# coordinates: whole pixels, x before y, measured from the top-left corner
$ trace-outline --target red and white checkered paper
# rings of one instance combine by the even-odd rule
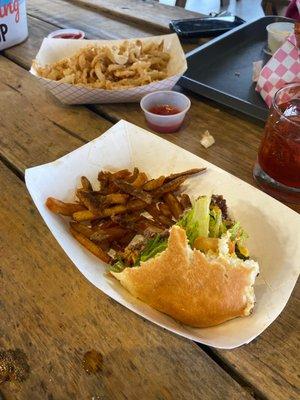
[[[293,33],[276,52],[273,56],[263,68],[260,73],[256,88],[268,106],[271,107],[273,98],[278,89],[279,89],[288,83],[296,82],[300,82],[300,52],[296,42],[296,38]],[[289,98],[283,100],[289,101]]]
[[[169,62],[167,71],[168,75],[166,79],[141,86],[127,89],[111,90],[98,89],[51,80],[40,77],[32,66],[30,72],[37,77],[50,92],[64,104],[85,104],[108,103],[134,102],[138,101],[145,95],[152,92],[162,90],[171,90],[176,83],[187,69],[186,59],[182,47],[176,34],[169,34],[151,37],[128,39],[130,41],[140,40],[143,42],[151,41],[160,42],[164,39],[164,50],[169,52],[171,57]],[[61,59],[71,56],[81,48],[90,44],[95,45],[106,45],[111,46],[122,43],[125,40],[81,40],[45,38],[36,57],[36,61],[42,66],[56,62]]]

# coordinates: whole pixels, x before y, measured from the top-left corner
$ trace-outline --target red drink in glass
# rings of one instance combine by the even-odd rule
[[[284,200],[294,202],[300,202],[300,83],[295,83],[287,85],[278,91],[275,95],[268,119],[266,123],[264,136],[261,143],[258,154],[258,161],[254,168],[254,176],[258,183],[269,193]]]

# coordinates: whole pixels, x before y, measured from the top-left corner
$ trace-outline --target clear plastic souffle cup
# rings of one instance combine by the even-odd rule
[[[140,102],[140,106],[144,112],[146,121],[151,130],[162,133],[169,133],[178,131],[182,125],[186,114],[190,107],[191,103],[188,97],[180,93],[173,91],[158,91],[149,94],[143,97]]]

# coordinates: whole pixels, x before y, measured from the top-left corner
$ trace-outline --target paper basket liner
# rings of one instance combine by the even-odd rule
[[[145,95],[152,92],[162,90],[171,90],[176,83],[187,69],[187,65],[184,53],[178,38],[176,34],[170,34],[151,37],[143,38],[126,39],[130,42],[135,40],[160,42],[164,39],[164,49],[170,53],[171,57],[168,67],[168,78],[145,85],[128,89],[110,90],[92,88],[60,82],[43,78],[39,76],[32,65],[30,72],[40,80],[51,93],[63,103],[68,104],[84,104],[107,103],[134,102],[138,101]],[[36,57],[36,61],[43,66],[47,64],[53,63],[61,59],[72,55],[81,48],[91,44],[98,45],[114,45],[124,42],[124,39],[120,40],[81,40],[45,38]]]
[[[143,129],[121,120],[101,136],[56,161],[26,170],[25,177],[27,187],[41,215],[58,242],[75,265],[88,280],[103,292],[137,314],[173,332],[185,337],[215,347],[229,349],[248,343],[260,334],[274,321],[284,308],[291,294],[299,274],[300,265],[300,217],[297,213],[261,191],[208,162],[169,142]],[[117,280],[107,274],[105,264],[86,250],[73,238],[69,232],[67,219],[50,212],[45,205],[46,198],[50,196],[66,201],[75,201],[75,189],[79,184],[81,175],[87,176],[96,186],[98,172],[103,169],[113,171],[125,168],[133,169],[134,165],[147,173],[150,178],[198,167],[207,167],[207,172],[189,179],[183,185],[183,190],[195,198],[202,194],[222,194],[227,201],[229,210],[233,217],[238,220],[249,234],[248,245],[251,256],[259,262],[260,272],[255,284],[256,304],[252,315],[244,318],[237,318],[215,327],[200,329],[189,327],[177,322],[169,316],[153,309],[130,295]]]

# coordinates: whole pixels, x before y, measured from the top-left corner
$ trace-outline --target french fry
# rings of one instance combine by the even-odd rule
[[[100,242],[106,239],[109,241],[114,241],[120,239],[126,234],[128,233],[128,230],[121,227],[115,226],[117,227],[105,228],[101,228],[93,232],[90,238],[91,240],[95,241]]]
[[[86,210],[82,210],[74,212],[72,216],[75,221],[80,222],[85,221],[94,220],[99,218],[99,216],[94,214],[89,210],[84,209]]]
[[[138,219],[131,219],[130,216],[124,215],[126,216],[119,216],[117,219],[118,223],[123,227],[127,229],[129,229],[138,233],[138,234],[147,235],[151,236],[151,234],[162,233],[165,228],[151,220],[141,215]]]
[[[113,193],[105,196],[103,200],[104,200],[104,204],[125,204],[127,201],[129,197],[129,195],[128,194],[120,193]]]
[[[46,205],[50,211],[51,211],[56,214],[58,214],[66,216],[71,216],[74,214],[73,213],[81,211],[86,210],[86,207],[84,205],[75,203],[66,203],[52,197],[48,197],[46,201]]]
[[[165,194],[165,193],[172,192],[176,191],[182,183],[186,180],[188,176],[179,176],[179,177],[172,180],[168,182],[163,184],[163,185],[153,192],[153,197],[158,198]]]
[[[93,191],[93,188],[88,178],[84,176],[82,176],[81,179],[82,188],[86,191],[90,191],[89,192]]]
[[[176,221],[177,220],[178,220],[180,216],[183,212],[183,210],[178,200],[174,194],[172,193],[166,193],[163,197],[165,202],[166,202],[169,207],[170,210]]]
[[[182,193],[179,200],[181,205],[182,206],[183,210],[190,208],[191,208],[192,204],[188,194],[183,193],[183,195]]]
[[[80,190],[78,190],[77,189],[76,194],[81,203],[89,210],[93,213],[96,214],[100,208],[101,206],[101,201],[98,196],[93,195],[93,193]]]
[[[136,234],[134,231],[127,231],[127,232],[119,241],[119,245],[120,243],[121,248],[125,248],[132,240]]]
[[[126,181],[130,183],[134,182],[137,177],[139,173],[139,169],[136,167],[135,167],[133,172],[132,175],[127,178],[126,177]]]
[[[180,177],[185,176],[187,177],[188,176],[204,172],[207,169],[205,168],[196,168],[192,169],[178,173],[172,174],[166,177],[165,181],[166,183]]]
[[[155,204],[150,204],[152,205],[147,206],[146,210],[153,218],[155,222],[157,222],[164,227],[170,227],[172,224],[172,219],[160,213]]]
[[[107,189],[109,184],[109,181],[110,173],[102,171],[101,170],[98,174],[98,180],[100,183],[100,193],[105,194],[107,193]]]
[[[76,231],[80,233],[86,237],[90,239],[93,233],[93,230],[85,224],[72,221],[70,223],[70,227]]]
[[[145,183],[143,187],[143,190],[147,191],[151,191],[157,189],[162,186],[165,180],[165,178],[164,176],[160,176],[160,177],[156,179],[152,179]]]
[[[118,192],[119,190],[119,189],[114,182],[115,181],[110,180],[108,184],[106,193],[108,194],[112,194]]]
[[[93,213],[89,210],[80,211],[73,214],[73,219],[78,222],[102,218],[110,217],[117,214],[127,213],[127,212],[139,210],[145,208],[146,204],[146,203],[140,200],[136,199],[129,201],[126,205],[117,205],[110,207],[105,208],[101,210],[96,214]]]
[[[116,171],[118,172],[111,173],[110,178],[110,180],[119,179],[124,179],[128,178],[131,174],[129,170],[127,169],[123,169],[125,170]]]
[[[123,191],[131,195],[136,198],[141,200],[148,204],[151,204],[152,200],[152,196],[148,193],[143,191],[143,190],[133,186],[133,183],[131,184],[127,182],[120,180],[115,180],[114,183]]]
[[[109,264],[112,260],[110,256],[98,246],[82,234],[78,232],[70,226],[70,231],[74,238],[83,246],[89,251],[104,262]]]
[[[144,184],[148,179],[146,174],[142,172],[139,172],[137,176],[133,182],[132,183],[133,186],[137,188],[139,188],[143,186]]]
[[[91,183],[85,175],[80,178],[82,187],[77,189],[76,194],[80,203],[65,203],[56,199],[49,197],[46,202],[47,207],[55,213],[72,217],[70,224],[70,230],[73,236],[88,250],[107,263],[115,261],[107,253],[111,248],[122,255],[122,259],[126,261],[126,253],[131,264],[141,251],[135,246],[128,246],[136,235],[143,235],[145,239],[150,238],[158,234],[163,235],[168,233],[168,228],[177,221],[185,209],[191,206],[190,198],[186,193],[177,198],[174,192],[178,190],[181,184],[191,175],[200,172],[205,169],[194,169],[171,175],[167,177],[163,176],[149,180],[144,172],[140,172],[137,167],[132,173],[126,169],[114,172],[100,171],[98,177],[100,184],[100,190],[93,190]],[[200,239],[196,242],[198,247],[204,246]],[[144,212],[148,213],[151,217],[144,216]]]
[[[171,218],[172,218],[172,214],[167,204],[163,202],[159,202],[161,203],[158,203],[158,207],[160,212],[165,216]]]

